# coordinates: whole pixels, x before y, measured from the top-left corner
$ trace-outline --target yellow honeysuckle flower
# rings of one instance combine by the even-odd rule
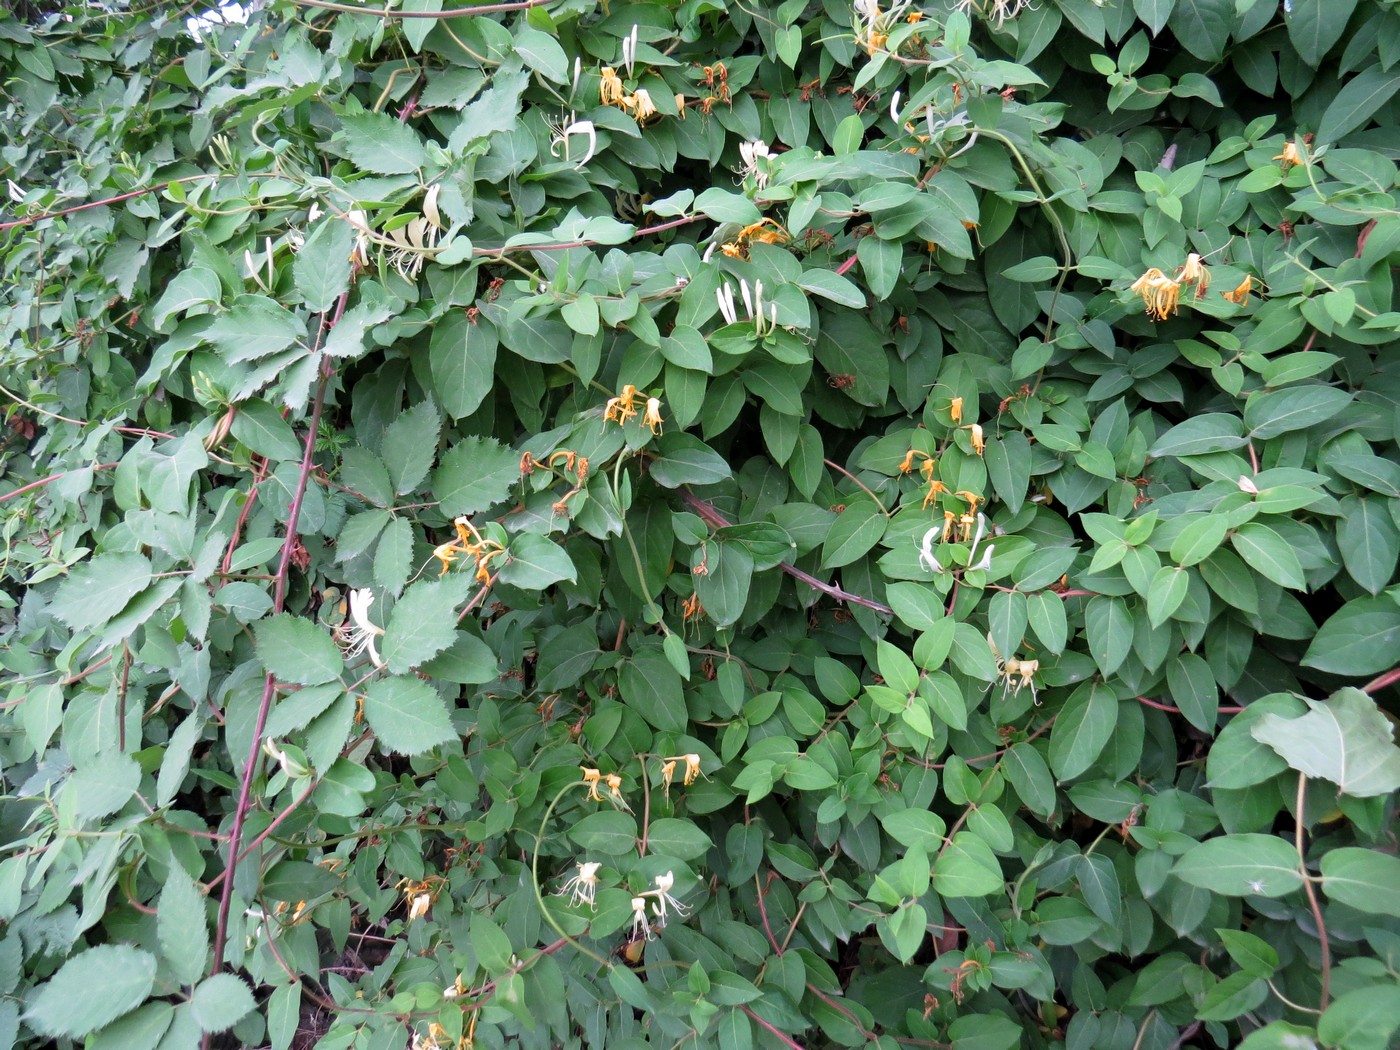
[[[1241,283],[1234,290],[1222,292],[1223,297],[1239,306],[1247,303],[1253,286],[1253,279],[1251,275],[1247,275]]]
[[[962,429],[968,429],[972,446],[975,453],[980,456],[984,454],[985,448],[985,441],[983,429],[980,424],[972,423]]]
[[[1304,163],[1305,158],[1299,150],[1295,141],[1290,140],[1285,143],[1281,154],[1271,159],[1280,161],[1281,169],[1286,173],[1292,166]]]
[[[930,504],[936,502],[939,495],[947,492],[946,487],[942,481],[934,478],[930,478],[928,490],[924,498],[921,509],[927,509]]]
[[[1200,298],[1208,288],[1210,283],[1210,276],[1208,268],[1203,262],[1201,256],[1196,253],[1189,253],[1185,264],[1178,270],[1179,280],[1183,283],[1196,285],[1196,297]]]
[[[963,414],[964,398],[960,396],[951,398],[949,407],[951,422],[956,425],[961,423]]]
[[[611,421],[624,425],[637,414],[636,402],[640,396],[639,392],[634,385],[629,384],[624,386],[621,395],[608,400],[605,407],[604,423]]]
[[[623,82],[612,67],[602,67],[601,71],[600,92],[600,100],[603,105],[621,105],[625,94]]]
[[[621,794],[622,779],[620,775],[613,773],[602,777],[609,790],[607,798],[615,807],[627,812],[631,812],[631,808]]]
[[[661,435],[664,421],[660,413],[661,403],[658,398],[647,398],[643,420],[645,425],[649,427],[653,435]]]
[[[1167,276],[1159,268],[1149,268],[1129,289],[1142,297],[1148,318],[1154,321],[1164,320],[1177,312],[1181,285]]]
[[[599,769],[581,766],[582,782],[588,786],[587,799],[594,801],[603,802],[604,798],[599,792],[601,773]]]

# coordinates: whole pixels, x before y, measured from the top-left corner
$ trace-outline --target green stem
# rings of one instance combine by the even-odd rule
[[[546,906],[540,886],[538,871],[539,855],[548,822],[557,805],[569,791],[579,787],[585,786],[583,781],[575,781],[568,784],[555,795],[547,807],[542,817],[532,857],[531,865],[532,885],[543,917],[555,932],[577,950],[593,959],[602,966],[610,969],[612,964],[609,960],[584,945],[565,931],[554,918]]]
[[[615,501],[618,507],[624,537],[630,550],[646,606],[653,616],[656,624],[668,636],[672,633],[664,620],[664,613],[651,596],[639,551],[627,521],[626,511],[622,508],[619,489],[620,474],[623,463],[623,457],[620,453],[614,467],[612,489]]]

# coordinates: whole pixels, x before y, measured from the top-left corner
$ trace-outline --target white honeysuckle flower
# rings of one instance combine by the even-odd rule
[[[1242,475],[1238,480],[1237,485],[1240,491],[1250,494],[1258,494],[1259,490],[1256,484],[1251,478]]]
[[[634,899],[634,908],[637,899],[652,897],[656,900],[656,911],[659,925],[664,928],[670,911],[683,918],[689,913],[689,907],[670,894],[676,880],[672,871],[656,876],[654,882],[655,888],[644,892],[639,897]]]
[[[7,190],[10,197],[15,203],[23,203],[26,195],[24,190],[19,187],[12,179],[7,179]]]
[[[897,124],[899,123],[898,110],[900,100],[903,92],[896,90],[891,98],[890,111],[891,120]]]
[[[933,545],[941,533],[941,527],[935,526],[925,531],[919,546],[919,565],[931,572],[941,573],[946,570],[933,554]]]
[[[761,140],[740,143],[739,149],[743,165],[739,172],[741,178],[753,175],[756,181],[757,186],[761,189],[765,187],[770,177],[768,172],[760,168],[760,162],[766,162],[773,156],[767,144]]]
[[[576,94],[578,90],[582,70],[581,57],[576,57],[573,72],[571,84],[571,94]]]
[[[737,317],[732,286],[726,283],[716,289],[717,302],[722,316],[727,324],[737,324]]]
[[[639,25],[634,22],[629,36],[623,39],[622,46],[623,63],[629,77],[633,75],[637,52],[639,33]]]
[[[969,571],[990,570],[995,544],[988,544],[981,559],[975,564],[969,566]]]
[[[860,16],[870,21],[877,19],[880,15],[880,11],[877,0],[854,0],[854,9]]]
[[[557,895],[570,895],[570,905],[574,907],[586,904],[591,908],[595,908],[595,900],[598,883],[597,874],[601,866],[600,862],[587,861],[577,864],[577,873],[564,883]]]
[[[746,279],[741,279],[740,284],[740,288],[746,311],[746,315],[751,319],[754,314],[754,310],[750,287]]]
[[[422,893],[412,898],[407,919],[411,922],[427,914],[431,906],[432,901],[431,896],[427,893]]]
[[[629,937],[633,941],[640,939],[652,940],[654,936],[651,925],[646,913],[647,903],[645,896],[636,896],[631,899],[631,905],[633,914]]]
[[[975,559],[977,550],[982,540],[986,534],[986,523],[985,514],[978,512],[977,517],[976,528],[969,552],[969,562]]]
[[[707,247],[702,256],[702,263],[708,263],[710,260],[716,248],[716,242],[712,242]]]
[[[349,596],[350,616],[352,624],[348,654],[352,656],[367,652],[376,667],[382,668],[386,665],[380,657],[374,641],[385,632],[370,620],[368,613],[375,599],[372,591],[366,588],[352,589]]]
[[[437,201],[440,190],[440,184],[435,184],[428,191],[425,197],[422,210],[424,217],[435,227],[440,230],[446,228],[441,220],[441,215],[437,205]]]

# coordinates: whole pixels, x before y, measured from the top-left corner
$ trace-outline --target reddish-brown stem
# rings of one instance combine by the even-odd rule
[[[557,251],[577,248],[597,246],[599,242],[587,240],[569,242],[561,242],[542,244],[523,244],[511,247],[489,248],[473,248],[473,254],[480,256],[501,256],[509,252]],[[651,226],[638,228],[632,233],[632,238],[646,236],[699,221],[703,216],[697,214],[679,218]]]
[[[741,1004],[738,1008],[764,1028],[771,1032],[784,1045],[795,1050],[805,1050],[803,1046],[759,1016],[746,1005]]]
[[[248,517],[256,500],[259,486],[266,476],[268,461],[266,457],[261,457],[254,474],[254,479],[237,520],[222,563],[221,574],[228,574],[233,555]]]
[[[1395,683],[1400,680],[1400,666],[1384,673],[1362,687],[1363,692],[1372,694]]]
[[[755,884],[758,904],[762,925],[766,936],[776,955],[783,956],[783,949],[778,943],[774,935],[767,915],[765,901],[765,891],[759,879],[759,875],[755,873]]]
[[[293,801],[286,806],[261,833],[240,850],[237,859],[238,863],[243,860],[261,845],[277,828],[289,816],[305,801],[319,784],[319,779],[313,779]],[[210,892],[224,880],[228,870],[227,868],[207,884],[206,891]]]
[[[1006,754],[1016,744],[1012,744],[988,754],[964,760],[969,764],[999,758]],[[1049,730],[1054,724],[1058,716],[1056,714],[1035,730],[1021,742],[1027,743],[1036,739]],[[945,769],[946,763],[928,763],[913,756],[905,755],[904,759],[923,768],[937,770]]]
[[[221,972],[236,869],[239,862],[243,827],[251,805],[252,783],[257,769],[261,740],[276,688],[276,677],[270,672],[266,677],[247,760],[242,775],[238,798],[229,835],[228,860],[225,867],[214,940],[211,975]],[[329,383],[332,373],[328,365],[323,365],[317,385],[297,483],[289,511],[274,588],[273,610],[278,613],[284,610],[292,555],[299,541],[297,523],[310,479],[317,437]],[[317,350],[326,333],[339,321],[345,309],[349,294],[348,290],[340,295],[333,318],[323,317],[313,352]],[[210,1044],[210,1036],[206,1032],[202,1046],[207,1050]]]
[[[782,562],[778,565],[782,571],[840,602],[862,606],[887,615],[892,615],[893,611],[890,607],[873,599],[849,592],[836,585],[826,583],[786,562]],[[732,524],[710,504],[683,488],[680,492],[682,497],[696,512],[700,517],[713,527],[718,528],[728,527]]]
[[[1183,714],[1179,708],[1149,699],[1138,695],[1137,700],[1144,705],[1154,709],[1173,714]],[[1222,714],[1238,714],[1244,711],[1245,707],[1233,706],[1218,706],[1217,711]]]
[[[1320,946],[1320,1010],[1326,1011],[1330,1000],[1331,955],[1329,939],[1315,887],[1307,868],[1304,841],[1305,810],[1307,777],[1300,771],[1296,801],[1295,824],[1295,845],[1299,859],[1299,870],[1314,920],[1317,926]]]
[[[62,471],[30,483],[0,496],[1,503],[48,484],[65,476],[74,471]],[[115,468],[119,463],[114,462],[95,465],[91,468],[80,468],[83,469],[102,470]]]

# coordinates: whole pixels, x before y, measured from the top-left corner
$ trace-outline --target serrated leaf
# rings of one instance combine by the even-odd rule
[[[308,619],[285,613],[255,622],[254,633],[258,654],[266,669],[281,681],[304,685],[316,685],[337,680],[343,668],[342,655],[327,631]]]
[[[379,647],[381,656],[392,673],[403,674],[422,664],[453,643],[457,634],[457,606],[464,602],[470,589],[470,574],[454,573],[437,580],[421,582],[410,585],[393,609]]]
[[[428,684],[415,677],[397,676],[373,681],[365,691],[364,714],[380,743],[387,750],[410,756],[423,753],[438,745],[455,739],[456,735],[447,706],[437,692]]]
[[[119,613],[133,597],[145,589],[151,581],[151,563],[143,556],[135,553],[100,554],[76,568],[59,586],[50,607],[52,613],[74,630],[90,630],[100,627]]]
[[[241,363],[270,355],[286,349],[306,336],[305,324],[279,303],[262,296],[244,295],[236,299],[231,309],[219,316],[208,329],[207,336],[219,349],[223,358],[230,363]]]
[[[148,952],[124,945],[101,945],[76,954],[30,997],[24,1020],[34,1031],[47,1036],[80,1039],[139,1006],[152,992],[156,971],[156,958]]]
[[[404,495],[414,491],[426,476],[435,457],[441,421],[434,403],[429,400],[417,404],[400,415],[385,431],[380,451],[397,494]]]
[[[347,220],[332,215],[322,218],[297,254],[293,267],[294,282],[308,309],[319,314],[330,311],[341,294],[348,290],[356,232]]]
[[[356,114],[341,115],[341,123],[344,130],[346,151],[351,160],[362,170],[380,175],[407,174],[415,172],[426,163],[427,154],[419,135],[412,127],[386,114],[367,111]]]
[[[172,864],[159,900],[157,912],[157,931],[162,954],[176,980],[183,984],[194,984],[206,972],[209,938],[203,895],[198,891],[189,875],[177,864]]]
[[[433,473],[432,486],[443,513],[450,516],[477,513],[507,498],[513,485],[520,477],[520,454],[491,439],[470,436],[459,442],[444,455]]]
[[[247,983],[241,978],[229,973],[220,973],[208,977],[195,988],[190,1003],[194,1018],[202,1031],[211,1033],[226,1031],[254,1009],[256,1004]]]

